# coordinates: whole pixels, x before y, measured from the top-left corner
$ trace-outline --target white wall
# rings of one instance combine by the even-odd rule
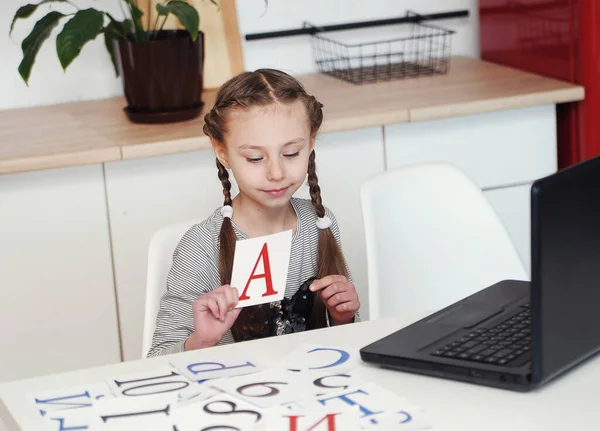
[[[104,45],[102,36],[84,47],[79,56],[64,73],[56,54],[55,38],[61,26],[55,29],[52,35],[40,49],[29,80],[29,88],[25,85],[18,72],[18,66],[22,59],[21,42],[29,33],[37,20],[45,15],[50,10],[47,5],[40,6],[34,15],[27,19],[17,21],[12,36],[8,37],[11,20],[17,9],[24,4],[39,2],[28,0],[0,1],[0,51],[3,60],[0,64],[0,109],[52,104],[63,102],[104,98],[122,94],[121,82],[115,75],[112,63]],[[117,18],[123,17],[117,0],[79,0],[75,2],[82,10],[93,5],[97,8],[108,12]],[[52,5],[52,9],[71,14],[73,8]]]
[[[457,31],[452,42],[452,54],[479,57],[478,0],[369,0],[269,0],[269,5],[265,12],[264,0],[238,0],[237,5],[240,34],[244,34],[301,28],[305,20],[314,25],[325,25],[401,17],[408,10],[423,14],[465,9],[469,9],[471,14],[470,18],[430,22]],[[255,69],[261,67],[270,67],[279,68],[293,74],[314,72],[316,68],[313,60],[310,36],[297,36],[282,38],[243,42],[245,64],[247,69]],[[362,42],[384,40],[396,37],[405,26],[387,26],[383,27],[373,27],[356,32],[323,33],[324,36],[347,42],[346,35],[352,34],[352,41],[358,40]]]
[[[121,82],[115,75],[102,37],[86,45],[79,56],[69,67],[66,73],[62,71],[55,50],[56,30],[40,51],[27,88],[16,70],[23,56],[19,45],[27,35],[37,20],[48,11],[44,6],[31,18],[18,21],[11,39],[8,35],[11,19],[18,8],[31,0],[0,1],[0,51],[3,60],[0,64],[0,109],[4,109],[110,97],[122,94]],[[265,9],[264,0],[237,0],[240,34],[244,35],[250,33],[301,27],[304,20],[317,24],[329,24],[403,16],[407,8],[420,13],[429,13],[468,8],[472,13],[470,18],[435,22],[436,24],[457,30],[453,40],[451,53],[478,56],[479,48],[477,0],[354,0],[269,0],[269,6]],[[284,69],[292,73],[307,73],[315,69],[308,35],[243,43],[246,68],[273,67]],[[121,17],[120,0],[76,0],[77,4],[84,8],[93,4],[96,8],[110,12],[116,17]],[[369,40],[376,40],[394,33],[395,26],[366,29],[365,34]],[[58,10],[70,10],[53,6]]]

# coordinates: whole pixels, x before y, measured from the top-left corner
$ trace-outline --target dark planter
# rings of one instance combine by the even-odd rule
[[[203,86],[204,40],[202,31],[198,33],[197,41],[193,41],[186,30],[161,30],[156,39],[149,42],[134,42],[127,40],[118,40],[119,64],[125,95],[128,105],[124,110],[131,121],[137,123],[163,123],[188,120],[196,117],[200,114],[203,103],[201,99]]]

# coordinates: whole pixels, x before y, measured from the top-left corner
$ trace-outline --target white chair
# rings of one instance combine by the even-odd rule
[[[481,190],[458,169],[446,163],[423,163],[385,172],[367,180],[360,189],[366,239],[370,319],[399,315],[410,312],[425,312],[440,309],[503,279],[516,279],[525,280],[529,278],[516,249],[503,224]]]
[[[166,291],[166,285],[168,273],[172,263],[173,253],[178,243],[189,228],[196,223],[200,222],[203,219],[195,219],[177,223],[164,227],[154,233],[150,241],[148,257],[147,280],[143,334],[142,353],[142,357],[145,358],[151,346],[153,336],[156,325],[156,321],[160,300],[162,296]]]

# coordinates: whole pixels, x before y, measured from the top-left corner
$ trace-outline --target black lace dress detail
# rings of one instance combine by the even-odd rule
[[[281,301],[274,302],[246,307],[242,310],[231,329],[232,336],[236,342],[281,335],[309,330],[326,326],[325,315],[325,308],[318,295],[309,290],[309,286],[317,278],[313,277],[304,282],[295,294],[290,298],[285,298]],[[316,314],[323,314],[321,318]]]

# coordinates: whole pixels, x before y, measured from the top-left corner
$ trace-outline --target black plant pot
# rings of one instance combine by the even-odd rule
[[[196,117],[201,113],[202,105],[204,46],[204,35],[200,31],[196,41],[193,41],[186,30],[160,30],[156,39],[149,42],[134,42],[127,40],[118,40],[119,64],[125,95],[128,105],[124,110],[131,122],[139,123],[164,123],[188,120]]]

